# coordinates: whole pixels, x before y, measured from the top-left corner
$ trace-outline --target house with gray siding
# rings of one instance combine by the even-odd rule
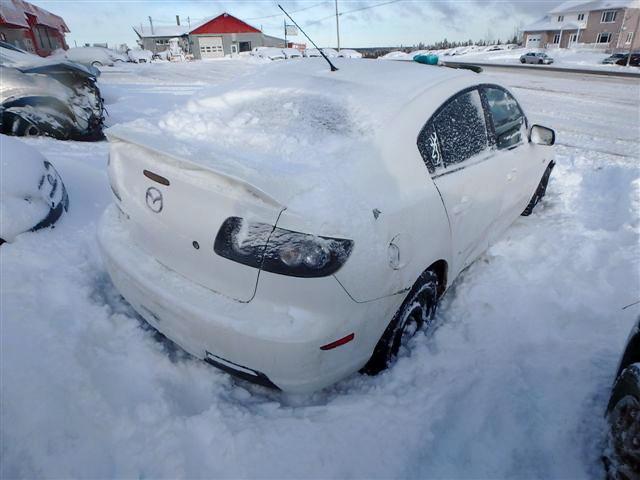
[[[529,48],[563,48],[580,47],[597,48],[607,52],[635,50],[640,49],[640,36],[637,31],[640,24],[640,0],[603,0],[581,1],[570,0],[565,2],[550,10],[544,18],[528,26],[523,29],[523,38],[525,46]]]
[[[285,40],[270,36],[245,22],[227,13],[223,13],[215,17],[209,18],[194,25],[181,25],[152,27],[148,26],[132,27],[139,38],[138,42],[142,48],[152,51],[155,55],[168,49],[170,39],[179,38],[179,44],[184,51],[193,55],[195,59],[215,58],[234,53],[247,52],[258,46],[277,47],[285,47]]]

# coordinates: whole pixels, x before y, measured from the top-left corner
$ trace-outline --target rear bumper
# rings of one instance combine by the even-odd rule
[[[334,278],[300,279],[261,272],[259,289],[251,302],[242,303],[196,284],[159,263],[131,240],[124,216],[113,204],[105,211],[97,234],[107,269],[117,289],[144,319],[191,354],[229,372],[261,384],[292,392],[307,392],[323,388],[360,369],[367,361],[390,316],[387,312],[393,311],[400,299],[394,297],[364,304],[352,301]],[[325,352],[319,348],[353,332],[355,337],[354,341]]]

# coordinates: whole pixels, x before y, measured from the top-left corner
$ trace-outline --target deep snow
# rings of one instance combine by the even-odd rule
[[[531,217],[519,219],[499,242],[462,274],[440,305],[435,332],[417,336],[394,368],[375,378],[355,375],[332,388],[308,397],[288,397],[240,382],[184,354],[148,329],[113,289],[100,259],[95,238],[96,221],[111,198],[106,176],[107,145],[38,139],[27,140],[56,165],[70,193],[70,209],[55,229],[21,235],[14,243],[0,247],[0,323],[1,477],[292,477],[601,478],[602,414],[622,345],[640,307],[623,308],[640,297],[638,233],[640,204],[639,84],[631,80],[517,72],[495,74],[517,93],[532,121],[553,127],[558,131],[557,162],[546,198]],[[186,103],[190,95],[209,85],[252,73],[261,66],[251,61],[229,60],[180,64],[125,65],[105,70],[99,81],[107,97],[110,124],[142,118],[152,119]]]

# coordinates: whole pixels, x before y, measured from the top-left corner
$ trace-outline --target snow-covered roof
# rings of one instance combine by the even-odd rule
[[[575,12],[585,12],[609,9],[626,8],[640,8],[640,0],[592,0],[590,1],[570,0],[562,3],[548,12],[552,14]]]
[[[546,17],[534,23],[522,28],[522,31],[529,32],[533,31],[566,30],[576,30],[580,28],[584,28],[584,25],[581,26],[574,22],[561,22],[553,21],[548,17]]]
[[[63,32],[69,32],[69,28],[61,17],[34,5],[23,0],[2,0],[0,3],[0,17],[4,23],[8,23],[14,25],[29,28],[29,24],[27,21],[27,14],[35,17],[37,24],[44,25]]]
[[[181,25],[159,26],[154,25],[153,34],[151,31],[151,26],[142,24],[138,26],[133,26],[134,31],[141,37],[151,38],[160,37],[178,37],[186,35],[219,16],[218,14],[217,16],[208,17],[198,22],[191,25]]]

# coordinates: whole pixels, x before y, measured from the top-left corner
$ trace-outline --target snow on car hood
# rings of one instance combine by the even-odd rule
[[[113,127],[106,134],[146,146],[158,151],[243,180],[259,188],[289,208],[308,206],[339,209],[363,198],[353,194],[373,195],[371,185],[384,184],[383,173],[378,163],[380,142],[384,141],[384,132],[401,107],[431,85],[462,74],[457,70],[410,64],[405,65],[338,59],[339,72],[331,72],[323,59],[308,59],[298,62],[281,62],[266,66],[258,73],[199,94],[183,108],[170,113],[153,122],[143,120]]]

